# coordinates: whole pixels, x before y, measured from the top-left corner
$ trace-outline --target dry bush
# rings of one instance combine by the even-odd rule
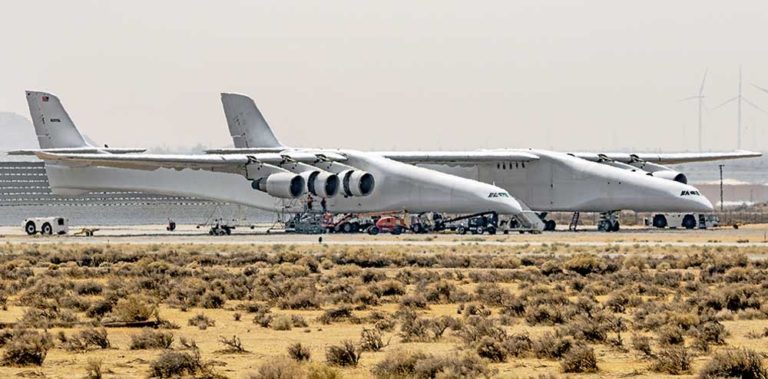
[[[400,307],[419,309],[428,309],[427,299],[422,295],[417,293],[417,294],[406,295],[401,298],[400,303]]]
[[[598,371],[597,361],[593,349],[585,345],[577,345],[572,348],[566,353],[565,353],[561,362],[561,367],[565,373],[593,373]]]
[[[500,342],[489,337],[483,337],[477,344],[476,350],[479,357],[485,358],[493,362],[505,362],[507,358],[507,351]]]
[[[103,286],[99,283],[92,281],[88,281],[82,282],[76,284],[74,288],[75,292],[79,295],[89,296],[100,295],[103,291]]]
[[[200,330],[204,330],[210,327],[215,326],[215,320],[206,316],[202,312],[193,317],[188,320],[188,326],[197,326]]]
[[[344,377],[339,370],[333,367],[323,364],[313,364],[308,367],[306,379],[341,379]]]
[[[117,321],[128,322],[135,322],[146,321],[154,317],[154,318],[158,318],[158,308],[156,304],[143,297],[136,295],[129,295],[128,297],[118,300],[111,310],[111,318]]]
[[[226,302],[225,297],[221,294],[216,292],[208,291],[202,296],[200,304],[203,308],[210,309],[219,309],[223,307]]]
[[[712,359],[703,367],[699,373],[699,377],[703,379],[728,378],[743,378],[764,379],[768,378],[768,372],[762,363],[760,354],[748,349],[740,349],[736,350],[731,349],[717,352]]]
[[[659,344],[664,345],[682,345],[684,342],[684,337],[682,332],[679,327],[671,325],[665,325],[657,332],[657,337]]]
[[[688,353],[686,348],[682,346],[675,346],[660,350],[654,358],[654,362],[651,366],[651,371],[675,375],[680,375],[690,372],[691,368],[692,357]]]
[[[523,357],[533,350],[533,342],[530,337],[526,334],[515,334],[506,338],[502,341],[502,345],[508,354],[514,357]]]
[[[2,364],[8,366],[40,366],[44,361],[48,352],[53,346],[53,342],[51,336],[46,332],[41,333],[33,330],[15,330],[13,336],[6,345],[3,357]]]
[[[104,371],[103,368],[103,361],[98,359],[89,359],[86,364],[86,374],[85,379],[102,379]]]
[[[251,374],[246,377],[249,379],[297,379],[304,378],[306,374],[302,367],[297,363],[288,359],[282,358],[264,364],[260,366],[256,373]]]
[[[344,367],[353,366],[351,367],[357,366],[361,355],[361,351],[352,341],[344,341],[339,345],[333,345],[328,347],[326,351],[326,361],[332,365]]]
[[[351,307],[347,305],[343,305],[336,308],[332,308],[325,311],[318,319],[321,323],[326,324],[330,324],[334,322],[338,322],[342,320],[347,320],[352,318],[353,316]]]
[[[465,354],[458,357],[452,356],[441,356],[437,357],[419,352],[411,352],[398,350],[388,354],[384,359],[375,364],[371,371],[376,378],[477,378],[482,377],[489,378],[494,375],[495,371],[490,369],[485,361],[476,355],[470,354]]]
[[[650,337],[641,335],[634,334],[632,338],[632,348],[636,350],[644,355],[644,357],[653,357],[654,355],[651,346],[651,341]]]
[[[133,350],[156,349],[169,349],[174,341],[174,337],[172,333],[168,332],[159,331],[151,329],[143,329],[140,334],[131,335],[131,340],[130,349]]]
[[[78,334],[66,339],[64,342],[64,349],[71,351],[86,351],[92,348],[101,349],[106,349],[110,347],[107,330],[104,328],[96,329],[91,327],[81,330]]]
[[[225,346],[221,351],[223,353],[238,354],[249,353],[243,346],[241,341],[239,337],[234,334],[231,338],[227,338],[222,336],[219,337],[219,343]]]
[[[569,337],[558,336],[549,332],[547,332],[533,342],[533,352],[537,358],[556,359],[562,358],[573,346],[573,340]]]
[[[282,309],[290,309],[294,310],[303,309],[319,309],[323,302],[318,297],[316,291],[309,289],[305,289],[295,294],[289,295],[280,299],[279,302],[279,307]]]
[[[390,339],[386,342],[383,341],[382,333],[377,329],[368,329],[364,328],[361,332],[361,336],[360,347],[362,351],[369,351],[376,352],[380,351],[389,345]]]
[[[310,349],[297,342],[297,343],[290,345],[287,350],[290,358],[300,362],[305,361],[309,361],[311,357]]]
[[[282,331],[287,331],[292,329],[293,323],[290,316],[284,315],[279,316],[275,317],[271,320],[270,326],[273,330]]]
[[[167,351],[162,354],[154,361],[150,365],[150,376],[157,378],[201,377],[205,377],[212,378],[217,377],[211,371],[209,367],[202,362],[199,352],[195,349],[191,354],[186,352]]]
[[[472,345],[478,342],[486,336],[498,341],[503,340],[506,336],[505,330],[497,325],[493,319],[486,318],[479,316],[470,316],[465,321],[462,327],[454,333],[467,345]]]

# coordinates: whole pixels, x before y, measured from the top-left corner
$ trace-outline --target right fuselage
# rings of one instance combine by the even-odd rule
[[[670,180],[652,177],[647,175],[580,159],[564,153],[540,150],[521,150],[538,155],[540,159],[527,162],[495,162],[470,165],[438,164],[422,165],[425,167],[493,184],[504,189],[536,211],[563,211],[604,212],[620,210],[685,212],[705,212],[713,210],[711,203],[698,192],[694,187]]]

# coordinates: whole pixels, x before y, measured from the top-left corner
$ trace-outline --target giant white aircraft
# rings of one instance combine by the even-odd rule
[[[534,230],[542,230],[544,225],[537,215],[503,189],[493,185],[395,161],[380,155],[350,150],[310,149],[283,149],[269,152],[255,151],[244,154],[174,155],[145,154],[139,149],[98,148],[86,142],[56,96],[48,93],[28,91],[26,95],[31,115],[40,146],[40,150],[18,151],[13,154],[34,154],[46,162],[46,170],[52,191],[58,194],[73,195],[96,191],[127,190],[204,198],[246,205],[277,212],[296,212],[304,209],[303,197],[307,192],[326,199],[328,210],[334,212],[360,212],[393,211],[424,212],[431,211],[462,214],[480,212],[494,212],[515,217],[524,225]]]
[[[762,155],[754,152],[645,154],[612,153],[606,154],[584,153],[564,153],[544,150],[522,149],[501,149],[497,150],[407,152],[395,151],[373,153],[387,158],[499,186],[533,210],[542,214],[555,211],[605,213],[602,230],[615,231],[619,229],[618,210],[632,210],[640,212],[709,212],[713,210],[712,205],[697,189],[687,184],[685,175],[662,165],[667,164],[753,157]],[[285,152],[291,150],[280,143],[252,99],[244,95],[223,93],[221,99],[235,148],[210,150],[211,154],[223,154],[257,152]],[[546,220],[546,230],[553,230],[556,226],[553,220]]]

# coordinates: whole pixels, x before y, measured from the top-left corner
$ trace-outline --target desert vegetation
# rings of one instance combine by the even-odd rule
[[[767,378],[765,353],[768,349],[768,262],[762,258],[768,249],[749,247],[718,248],[633,245],[600,248],[559,245],[496,247],[478,244],[447,246],[338,246],[64,245],[8,244],[0,246],[0,365],[0,376],[43,375],[50,377],[162,377],[339,378],[343,377],[414,378],[594,376],[607,377],[644,376]]]

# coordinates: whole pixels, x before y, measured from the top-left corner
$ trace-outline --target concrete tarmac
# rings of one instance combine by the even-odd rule
[[[768,224],[742,226],[738,229],[724,227],[707,230],[665,230],[642,228],[627,228],[615,233],[599,232],[584,226],[583,231],[573,232],[562,230],[535,235],[517,233],[490,235],[458,235],[453,233],[385,235],[370,236],[366,234],[336,234],[304,235],[267,231],[267,225],[254,228],[236,229],[231,236],[210,236],[205,229],[198,229],[193,226],[179,226],[175,232],[167,232],[164,225],[114,226],[93,226],[99,229],[93,237],[73,236],[79,227],[70,229],[70,235],[58,236],[27,236],[21,227],[0,227],[0,242],[19,244],[24,243],[43,243],[96,244],[119,243],[142,244],[254,244],[259,245],[286,244],[305,245],[322,243],[333,245],[426,245],[447,246],[467,244],[510,246],[540,245],[557,243],[578,246],[603,246],[616,245],[623,246],[644,245],[657,246],[661,245],[682,246],[752,246],[768,248]]]

